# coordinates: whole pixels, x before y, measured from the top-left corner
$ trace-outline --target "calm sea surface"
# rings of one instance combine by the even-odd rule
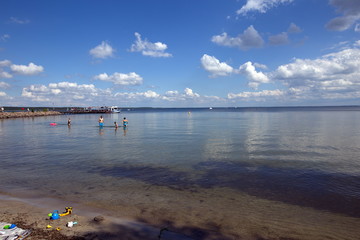
[[[0,120],[0,190],[4,192],[13,191],[35,191],[43,196],[72,200],[108,209],[110,205],[124,204],[125,198],[130,202],[136,202],[147,209],[159,203],[144,200],[144,196],[138,193],[131,195],[129,189],[142,192],[151,187],[163,188],[163,199],[167,197],[166,192],[190,191],[199,192],[211,189],[225,189],[263,199],[360,219],[360,108],[328,110],[320,109],[264,109],[256,111],[222,110],[195,110],[127,111],[120,114],[104,114],[105,127],[99,128],[97,122],[99,114],[70,115]],[[126,129],[113,127],[114,120],[121,124],[122,117],[127,117],[129,125]],[[73,122],[70,128],[66,124],[69,116]],[[51,122],[56,122],[58,126],[50,126]],[[191,202],[181,203],[191,207]],[[115,206],[111,210],[116,211]]]

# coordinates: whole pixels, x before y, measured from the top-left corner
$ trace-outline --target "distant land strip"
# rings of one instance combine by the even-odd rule
[[[0,112],[0,119],[16,118],[31,117],[46,116],[57,115],[61,115],[62,113],[55,111],[41,111],[37,112]]]

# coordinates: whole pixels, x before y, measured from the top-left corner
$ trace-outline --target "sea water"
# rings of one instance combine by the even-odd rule
[[[0,192],[32,192],[44,197],[58,198],[108,210],[118,217],[123,215],[141,217],[150,222],[153,215],[165,222],[168,217],[175,221],[201,225],[197,220],[204,218],[202,214],[219,224],[232,213],[236,205],[246,216],[236,217],[238,222],[256,216],[256,222],[266,222],[270,217],[259,215],[259,208],[263,213],[278,204],[284,204],[284,213],[292,207],[352,218],[355,225],[359,227],[360,211],[360,108],[264,108],[247,110],[241,109],[190,109],[134,110],[116,114],[104,114],[104,127],[100,128],[97,123],[100,114],[83,114],[0,120]],[[123,117],[128,118],[129,124],[125,129],[121,125]],[[279,218],[271,217],[272,221],[286,218],[278,211]],[[69,117],[72,121],[71,127],[66,124]],[[222,211],[210,213],[214,207]],[[115,120],[120,125],[119,129],[114,127]],[[260,200],[255,207],[249,203]],[[288,218],[286,225],[291,225],[292,221]],[[172,213],[167,216],[164,211]]]

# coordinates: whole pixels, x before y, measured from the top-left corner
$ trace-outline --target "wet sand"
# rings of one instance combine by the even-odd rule
[[[48,111],[44,112],[45,111],[41,112],[0,112],[0,119],[16,118],[29,117],[47,116],[57,115],[61,115],[62,113],[55,111]]]
[[[73,204],[59,199],[21,198],[2,197],[0,201],[0,221],[18,224],[19,227],[34,230],[27,239],[157,239],[162,228],[162,239],[247,239],[251,240],[280,239],[312,239],[316,240],[325,239],[357,239],[360,234],[360,219],[344,215],[262,199],[235,191],[227,188],[207,189],[203,191],[168,189],[158,186],[148,186],[138,187],[136,190],[125,187],[119,191],[123,197],[109,202],[105,209],[93,202]],[[74,208],[73,215],[64,217],[59,220],[52,221],[48,220],[47,214],[55,209],[61,212],[71,204]],[[77,221],[79,224],[70,229],[65,226],[68,221]],[[105,220],[100,222],[94,221],[94,217],[102,215]],[[53,225],[52,229],[45,229],[48,224]],[[60,231],[53,230],[57,227],[61,227]]]

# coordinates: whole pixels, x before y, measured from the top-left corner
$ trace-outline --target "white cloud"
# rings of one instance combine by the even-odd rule
[[[342,16],[338,17],[335,18],[331,20],[326,24],[326,28],[330,30],[339,31],[343,31],[348,29],[352,26],[359,20],[360,20],[360,1],[358,0],[330,0],[330,4],[334,6],[338,12],[342,14]],[[358,27],[355,27],[355,32],[357,28]]]
[[[109,44],[104,41],[102,41],[102,43],[89,51],[90,55],[91,55],[95,58],[99,58],[104,59],[111,57],[113,57],[115,52],[115,48],[114,50]]]
[[[68,106],[74,104],[78,104],[81,106],[87,103],[92,101],[96,102],[96,97],[100,95],[102,96],[101,101],[105,98],[109,96],[108,90],[104,90],[98,89],[92,84],[80,84],[68,82],[61,82],[57,83],[51,83],[47,85],[31,85],[22,89],[22,97],[23,97],[34,102],[52,102],[62,106]]]
[[[10,17],[10,21],[11,23],[22,24],[28,24],[30,21],[26,19],[24,20],[14,17]]]
[[[9,84],[5,82],[0,82],[0,88],[6,89],[10,87],[10,84]]]
[[[267,73],[257,72],[255,69],[255,64],[248,62],[242,65],[239,69],[239,73],[245,74],[248,78],[250,87],[257,87],[261,83],[266,83],[283,84],[284,89],[266,90],[251,92],[246,91],[238,93],[228,93],[228,99],[232,101],[265,101],[269,102],[273,101],[282,102],[286,104],[292,101],[310,101],[315,102],[318,100],[349,100],[360,99],[360,49],[355,46],[360,46],[360,41],[357,41],[353,44],[354,48],[348,47],[339,51],[331,53],[315,59],[294,59],[292,63],[282,65],[278,66],[275,71]]]
[[[227,64],[223,62],[221,62],[216,58],[214,56],[210,56],[206,54],[204,54],[201,59],[201,63],[203,68],[207,71],[211,73],[211,77],[225,76],[229,75],[233,72],[233,68]]]
[[[269,83],[269,78],[262,72],[257,72],[254,65],[253,66],[252,62],[246,62],[246,63],[240,66],[239,69],[239,73],[241,73],[245,75],[249,80],[249,86],[252,88],[257,89],[260,84],[263,83]]]
[[[10,67],[12,71],[16,74],[25,75],[35,75],[40,73],[44,71],[44,68],[41,66],[35,65],[34,63],[30,62],[28,66],[24,65],[18,65],[12,64]]]
[[[0,40],[6,42],[10,37],[10,35],[9,34],[5,34],[1,36],[0,35]]]
[[[153,91],[149,90],[145,92],[140,92],[122,93],[117,93],[113,96],[118,97],[125,98],[129,100],[133,100],[137,101],[147,99],[157,99],[161,96],[159,94]]]
[[[0,78],[12,78],[13,76],[9,73],[4,71],[0,68]]]
[[[227,64],[219,61],[216,57],[204,54],[201,60],[202,67],[207,71],[211,73],[210,77],[227,76],[233,73],[236,74],[242,74],[246,76],[249,81],[249,86],[256,89],[261,83],[269,83],[270,81],[268,77],[264,73],[260,71],[256,71],[256,66],[264,69],[268,68],[266,66],[258,63],[247,62],[239,67],[239,69],[235,69]]]
[[[0,97],[6,97],[8,95],[4,92],[0,91]]]
[[[7,60],[3,60],[1,61],[0,62],[0,67],[7,67],[11,65],[11,61]]]
[[[96,76],[93,78],[95,79],[103,81],[107,81],[112,82],[117,85],[127,86],[130,85],[141,85],[143,82],[143,78],[139,75],[134,72],[127,73],[129,74],[115,72],[114,74],[110,75],[106,74],[108,73],[103,73]]]
[[[302,32],[301,28],[296,25],[297,24],[291,23],[288,29],[288,33],[297,33]]]
[[[354,29],[355,32],[360,32],[360,24],[356,24],[355,28]]]
[[[184,91],[186,96],[189,97],[193,98],[196,97],[200,97],[200,95],[196,93],[194,93],[192,89],[188,88],[187,89],[186,87]]]
[[[167,48],[167,45],[163,43],[159,42],[157,42],[153,43],[148,41],[147,39],[143,40],[142,41],[141,36],[139,33],[135,32],[135,38],[136,36],[135,44],[134,42],[131,46],[130,52],[141,52],[144,56],[159,57],[170,57],[173,55],[172,54],[165,52]]]
[[[284,96],[285,92],[281,90],[277,89],[275,90],[264,90],[256,92],[242,92],[237,94],[233,93],[229,93],[228,96],[229,99],[243,98],[245,99],[256,98],[256,101],[263,100],[268,97],[280,97]]]
[[[282,82],[288,89],[288,98],[299,99],[343,99],[360,98],[360,49],[356,48],[348,48],[343,50],[322,56],[322,57],[315,59],[296,59],[291,63],[279,66],[274,72],[268,74],[272,82]]]
[[[285,32],[282,32],[282,33],[275,35],[269,37],[269,43],[272,45],[281,45],[289,43],[288,36],[289,35]]]
[[[312,60],[308,59],[295,59],[293,63],[283,65],[279,66],[272,76],[273,79],[277,79],[286,82],[286,84],[290,86],[308,85],[315,85],[319,82],[340,79],[344,79],[360,83],[360,49],[355,48],[353,49],[347,49],[330,54],[325,55],[320,58]]]
[[[237,12],[237,14],[242,15],[246,15],[248,12],[255,11],[262,13],[266,13],[266,11],[281,4],[289,2],[291,2],[294,0],[247,0],[246,4],[240,8]]]
[[[224,46],[233,47],[237,47],[243,50],[246,50],[252,48],[258,48],[264,45],[264,41],[260,35],[255,28],[251,25],[242,33],[244,34],[240,34],[236,37],[229,37],[225,32],[220,35],[213,36],[211,40],[213,42],[219,45]]]

